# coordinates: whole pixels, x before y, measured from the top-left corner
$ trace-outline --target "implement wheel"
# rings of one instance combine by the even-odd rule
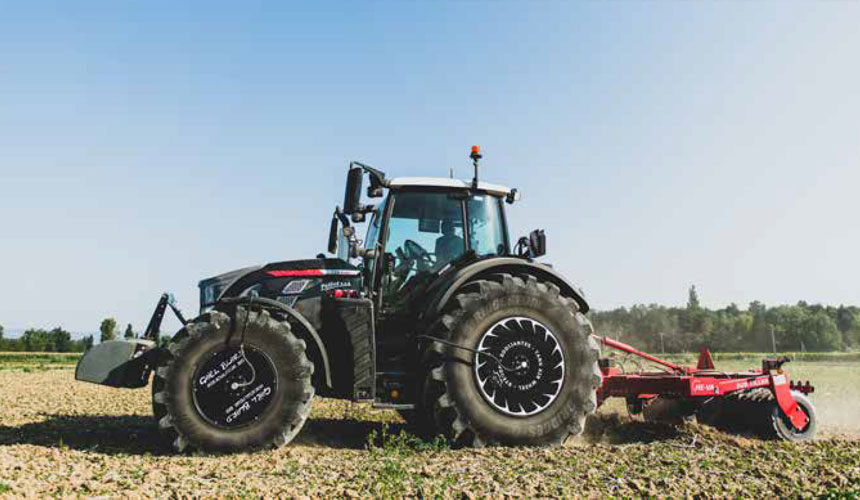
[[[792,424],[790,420],[775,403],[771,415],[771,419],[776,437],[785,440],[794,442],[807,441],[813,439],[817,430],[817,417],[815,409],[810,399],[805,395],[797,391],[792,391],[791,395],[806,415],[809,420],[803,429],[796,429]]]
[[[153,385],[153,409],[160,427],[169,438],[177,451],[192,449],[213,452],[234,452],[281,446],[292,440],[302,427],[310,411],[314,391],[311,385],[313,366],[305,354],[305,343],[292,335],[288,321],[275,320],[267,310],[251,311],[243,307],[237,307],[233,318],[220,311],[209,312],[189,323],[168,347],[163,364],[158,367]]]
[[[421,409],[431,415],[435,430],[460,445],[559,445],[570,435],[582,433],[586,415],[596,409],[596,388],[600,386],[601,377],[597,362],[600,351],[590,335],[591,329],[587,320],[578,310],[575,302],[560,295],[558,287],[529,275],[496,274],[488,279],[473,281],[462,288],[437,323],[431,335],[479,351],[473,352],[432,341],[427,358],[430,362],[423,390]]]
[[[792,391],[792,396],[809,418],[807,425],[801,430],[795,429],[788,418],[783,414],[769,388],[758,388],[750,390],[738,392],[711,402],[701,409],[698,415],[699,421],[728,432],[742,434],[752,434],[765,439],[780,439],[790,441],[805,441],[813,438],[817,430],[817,415],[811,400],[800,392]]]

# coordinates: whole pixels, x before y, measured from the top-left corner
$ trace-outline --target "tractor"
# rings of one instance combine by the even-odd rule
[[[636,354],[632,347],[595,335],[586,316],[589,308],[582,291],[548,264],[536,260],[547,252],[545,232],[537,230],[511,244],[505,209],[519,200],[518,190],[479,181],[480,147],[473,147],[470,155],[475,176],[469,181],[450,178],[388,177],[380,170],[356,161],[348,166],[343,208],[335,207],[329,230],[327,255],[235,270],[200,281],[200,315],[187,321],[169,294],[161,295],[143,338],[103,342],[86,353],[77,365],[76,379],[115,387],[144,388],[151,380],[152,406],[157,423],[177,451],[234,452],[283,446],[299,433],[309,414],[315,396],[346,399],[398,411],[416,431],[429,436],[442,435],[457,445],[549,446],[583,432],[586,416],[608,397],[626,397],[631,411],[675,405],[690,414],[711,407],[710,414],[725,413],[729,409],[712,407],[714,398],[764,388],[777,397],[760,397],[791,436],[806,438],[814,431],[814,410],[774,364],[769,370],[738,374],[715,372],[701,362],[697,370],[670,364],[658,373],[624,373],[600,356],[600,344]],[[170,339],[161,337],[160,326],[169,307],[184,326]],[[367,223],[363,241],[356,232],[358,223]]]

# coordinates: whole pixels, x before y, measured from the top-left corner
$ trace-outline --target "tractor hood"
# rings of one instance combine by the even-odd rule
[[[270,263],[265,265],[242,268],[199,281],[201,312],[210,309],[219,298],[243,296],[255,291],[259,296],[281,301],[292,306],[297,295],[306,296],[312,289],[320,293],[332,288],[349,288],[358,289],[360,285],[360,269],[340,259],[332,258],[318,258]]]
[[[199,283],[201,312],[215,303],[223,291],[239,278],[248,273],[258,270],[262,266],[252,266],[231,271],[209,278],[200,281]]]

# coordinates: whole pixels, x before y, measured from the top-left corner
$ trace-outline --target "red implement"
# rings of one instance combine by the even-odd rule
[[[765,359],[761,368],[742,372],[726,372],[716,370],[710,352],[706,349],[701,349],[697,366],[682,366],[643,352],[627,344],[611,339],[594,335],[595,339],[605,346],[639,357],[657,365],[661,371],[626,372],[612,365],[610,359],[602,359],[600,363],[603,377],[602,385],[598,391],[598,405],[610,397],[623,397],[627,399],[629,407],[641,409],[657,398],[683,403],[677,407],[690,409],[695,412],[716,401],[726,404],[745,401],[743,395],[757,390],[755,408],[769,410],[757,413],[773,420],[773,427],[781,438],[792,440],[809,439],[816,428],[813,421],[815,413],[806,395],[814,391],[814,387],[807,382],[792,383],[782,366],[789,358]],[[750,403],[739,404],[742,412],[751,412],[753,407]],[[763,390],[770,391],[770,396],[763,394]]]

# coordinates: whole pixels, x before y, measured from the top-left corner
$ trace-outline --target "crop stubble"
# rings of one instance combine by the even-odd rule
[[[159,436],[150,416],[148,390],[117,390],[72,381],[73,373],[67,368],[31,372],[0,370],[0,494],[29,495],[121,495],[125,496],[204,495],[390,495],[459,496],[465,493],[520,496],[619,495],[701,495],[710,496],[774,494],[780,495],[860,492],[860,439],[832,434],[809,444],[794,445],[726,435],[703,426],[689,425],[679,429],[636,422],[613,413],[611,406],[589,421],[587,434],[558,449],[512,449],[452,450],[399,435],[402,426],[396,413],[338,401],[318,399],[308,424],[293,444],[280,450],[228,456],[174,456]],[[368,434],[377,433],[376,445],[368,447]]]

